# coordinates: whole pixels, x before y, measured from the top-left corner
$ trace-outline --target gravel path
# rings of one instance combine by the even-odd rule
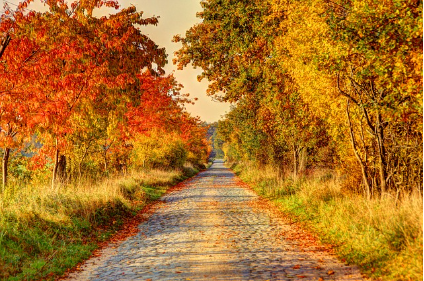
[[[296,230],[280,217],[274,207],[263,207],[262,201],[254,192],[240,184],[232,172],[223,165],[222,161],[216,161],[211,168],[189,181],[183,189],[169,193],[161,199],[163,203],[145,222],[139,225],[140,233],[118,244],[104,249],[101,256],[87,261],[82,271],[71,274],[69,280],[253,280],[363,280],[357,268],[340,263],[322,247],[292,237],[302,235],[301,230]]]

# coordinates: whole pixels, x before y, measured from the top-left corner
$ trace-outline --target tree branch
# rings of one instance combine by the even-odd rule
[[[359,102],[354,98],[341,89],[340,82],[340,76],[341,75],[337,74],[337,83],[338,89],[341,94],[346,97],[357,105],[360,106]]]
[[[0,58],[1,58],[5,51],[6,47],[7,47],[11,40],[11,38],[9,34],[6,34],[6,36],[2,41],[0,49]]]

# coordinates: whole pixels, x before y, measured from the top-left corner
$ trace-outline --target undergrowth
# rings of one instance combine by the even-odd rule
[[[348,194],[342,190],[339,178],[328,172],[316,172],[313,176],[296,178],[290,177],[280,177],[273,167],[259,168],[250,163],[241,163],[233,166],[234,171],[239,175],[241,179],[250,184],[259,194],[270,199],[283,211],[312,230],[323,242],[333,244],[339,257],[350,263],[357,264],[365,274],[375,279],[388,280],[423,280],[423,202],[422,195],[418,193],[402,194],[400,200],[389,194],[381,198],[368,200],[362,196],[354,194]]]
[[[89,257],[99,242],[104,241],[120,228],[124,219],[134,215],[149,202],[157,199],[166,192],[168,188],[183,180],[196,174],[197,170],[188,167],[182,170],[168,171],[154,170],[135,172],[113,179],[106,179],[99,183],[59,186],[55,189],[45,186],[10,186],[0,196],[0,280],[27,280],[52,279],[63,274],[69,268]]]

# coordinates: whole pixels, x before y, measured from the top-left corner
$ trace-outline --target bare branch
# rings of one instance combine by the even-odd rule
[[[5,38],[2,41],[0,47],[0,58],[1,58],[5,51],[6,47],[7,47],[11,40],[11,38],[9,34],[6,34]]]
[[[341,75],[337,74],[337,83],[338,89],[341,94],[346,97],[357,105],[359,106],[360,105],[358,101],[350,95],[346,93],[346,92],[341,89],[340,82],[340,76]]]

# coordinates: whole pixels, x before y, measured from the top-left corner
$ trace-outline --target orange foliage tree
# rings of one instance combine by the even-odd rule
[[[53,161],[52,186],[58,181],[64,181],[76,173],[81,177],[83,169],[99,169],[99,163],[103,161],[103,171],[108,172],[108,154],[114,152],[114,160],[121,163],[131,149],[129,141],[137,133],[147,132],[153,128],[161,128],[165,131],[181,131],[186,115],[183,104],[190,101],[187,96],[179,93],[180,87],[172,76],[166,77],[162,68],[166,62],[165,50],[157,45],[139,30],[136,25],[157,25],[157,17],[145,18],[132,6],[107,17],[98,18],[93,16],[94,9],[105,7],[119,8],[119,1],[77,1],[70,3],[60,0],[46,1],[49,11],[42,13],[24,12],[30,0],[20,3],[20,10],[13,13],[13,17],[4,17],[0,23],[1,53],[2,60],[0,65],[2,102],[1,135],[4,150],[3,179],[5,186],[7,177],[7,161],[10,149],[35,135],[42,146],[35,158],[46,162]],[[191,123],[191,117],[186,120]]]

